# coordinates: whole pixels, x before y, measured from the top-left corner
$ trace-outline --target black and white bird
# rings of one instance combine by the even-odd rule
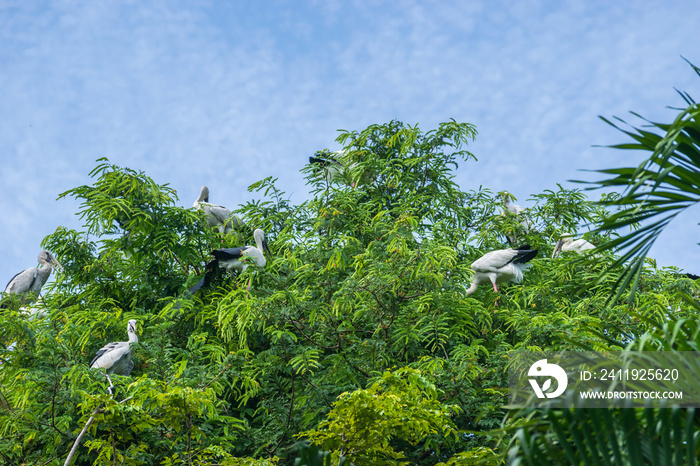
[[[212,228],[217,228],[221,234],[226,234],[234,228],[240,226],[240,220],[236,215],[231,215],[231,211],[226,207],[209,203],[209,190],[207,186],[202,186],[200,192],[199,196],[193,204],[194,209],[204,211],[208,225]]]
[[[24,295],[32,293],[38,297],[43,286],[47,282],[52,270],[52,264],[62,269],[61,265],[49,251],[44,250],[39,253],[38,260],[42,267],[32,267],[20,272],[13,277],[7,285],[5,289],[5,294],[11,294]]]
[[[234,270],[240,273],[244,272],[251,264],[259,268],[264,268],[267,262],[264,253],[271,254],[264,232],[260,228],[254,231],[255,246],[248,245],[243,247],[218,249],[211,252],[219,267],[224,268],[231,274]],[[250,288],[250,279],[247,287]]]
[[[511,281],[519,283],[523,280],[523,273],[532,265],[527,263],[537,255],[538,251],[532,249],[527,245],[514,249],[507,249],[492,251],[487,253],[470,265],[474,272],[474,277],[471,285],[467,291],[467,295],[473,293],[480,284],[489,282],[493,285],[494,291],[498,292],[498,284],[507,281]]]
[[[90,364],[90,368],[101,368],[105,369],[108,375],[113,374],[129,376],[134,366],[132,359],[133,351],[131,348],[131,344],[139,342],[136,333],[137,320],[131,319],[127,323],[128,341],[116,342],[109,343],[100,349]]]
[[[265,252],[271,255],[264,232],[260,229],[255,229],[254,234],[255,246],[248,245],[243,247],[218,249],[211,252],[211,254],[218,262],[219,267],[224,268],[231,273],[235,270],[240,273],[246,270],[249,265],[251,264],[259,268],[264,268],[266,264]]]
[[[579,254],[583,254],[595,248],[595,246],[589,242],[583,239],[574,240],[572,235],[562,235],[560,239],[557,243],[553,252],[552,258],[556,258],[563,252],[575,252]]]

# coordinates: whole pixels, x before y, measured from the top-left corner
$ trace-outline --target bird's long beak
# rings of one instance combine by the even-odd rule
[[[51,258],[51,263],[59,269],[62,273],[64,272],[64,268],[63,267],[58,260],[54,257]]]
[[[558,257],[563,245],[563,239],[560,239],[557,243],[553,252],[552,257],[553,258],[554,258]]]
[[[270,250],[266,238],[265,240],[264,238],[262,243],[264,251],[268,253],[269,255],[273,255],[272,254]]]

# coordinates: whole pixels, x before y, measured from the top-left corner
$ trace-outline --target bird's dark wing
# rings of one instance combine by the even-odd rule
[[[518,252],[512,261],[515,263],[524,263],[528,262],[536,256],[539,250],[533,250],[529,248],[531,247],[526,245],[516,249]]]
[[[330,161],[326,159],[318,157],[311,156],[310,158],[309,156],[309,163],[312,164],[317,164],[321,166],[321,167],[325,167]]]
[[[200,290],[201,288],[208,287],[215,275],[218,270],[218,260],[213,258],[205,267],[206,271],[204,277],[192,287],[189,290],[190,295],[192,295],[196,292]]]
[[[210,253],[216,260],[223,261],[235,259],[241,257],[244,251],[248,247],[239,247],[235,248],[225,248],[214,250]]]
[[[198,291],[205,286],[205,280],[207,275],[205,273],[205,277],[204,277],[188,290],[189,294],[192,295]]]

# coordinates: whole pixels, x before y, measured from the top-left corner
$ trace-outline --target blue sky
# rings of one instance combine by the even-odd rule
[[[683,104],[674,87],[700,98],[700,81],[680,56],[700,65],[697,26],[700,22],[700,4],[696,1],[499,1],[220,1],[0,1],[0,149],[3,161],[0,165],[0,279],[5,283],[17,272],[35,264],[41,240],[61,225],[79,229],[78,202],[56,196],[73,187],[91,182],[88,174],[101,156],[118,165],[144,171],[158,183],[168,183],[177,190],[181,205],[190,207],[203,183],[211,188],[211,201],[232,207],[250,198],[246,186],[267,176],[278,177],[278,185],[298,203],[306,198],[307,188],[299,171],[317,149],[337,149],[337,129],[356,130],[397,119],[427,131],[450,119],[475,124],[480,134],[470,148],[480,161],[460,164],[456,179],[463,189],[509,190],[527,208],[529,195],[562,186],[577,187],[566,180],[598,178],[581,170],[637,164],[634,154],[593,146],[627,142],[625,136],[602,122],[597,115],[626,117],[631,109],[654,120],[669,121],[675,113],[665,107]],[[675,265],[700,274],[697,207],[676,220],[651,252],[660,265]]]

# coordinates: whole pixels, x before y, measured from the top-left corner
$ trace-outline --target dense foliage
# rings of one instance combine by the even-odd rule
[[[641,269],[636,298],[609,301],[620,276],[608,268],[617,258],[609,251],[589,260],[568,256],[550,260],[554,244],[562,233],[582,234],[596,245],[617,237],[617,230],[591,232],[613,215],[578,191],[555,186],[533,196],[527,213],[534,227],[524,229],[521,218],[504,210],[505,192],[462,191],[451,178],[459,162],[478,175],[478,163],[465,147],[477,133],[472,125],[450,121],[427,133],[397,121],[339,135],[351,168],[332,182],[313,165],[305,167],[311,199],[295,206],[271,179],[257,181],[249,188],[262,194],[262,200],[249,202],[236,211],[244,224],[223,237],[223,246],[251,244],[254,227],[266,231],[273,254],[263,270],[249,269],[235,278],[222,272],[192,297],[186,290],[201,278],[211,250],[222,246],[222,238],[208,227],[203,213],[178,207],[174,190],[153,182],[146,174],[100,161],[92,175],[96,181],[61,194],[81,199],[82,232],[59,228],[42,243],[58,257],[66,271],[44,290],[45,318],[29,319],[16,301],[0,317],[0,343],[17,342],[13,351],[0,350],[0,460],[8,464],[63,464],[83,427],[92,419],[73,459],[75,465],[130,464],[290,465],[295,464],[459,464],[516,461],[537,446],[564,443],[577,450],[583,446],[555,435],[553,413],[507,411],[507,370],[510,352],[520,349],[559,350],[568,349],[621,350],[627,342],[659,346],[665,341],[661,322],[682,317],[689,326],[698,312],[683,299],[700,291],[697,284],[673,270],[657,270],[651,262]],[[522,285],[503,285],[498,296],[486,285],[467,298],[472,262],[487,251],[508,247],[506,236],[540,250]],[[92,356],[105,342],[125,340],[128,319],[139,321],[139,337],[131,377],[112,376],[116,392],[110,397],[103,373],[87,368]],[[680,428],[679,438],[687,439],[689,428]],[[298,450],[300,440],[315,446]]]

